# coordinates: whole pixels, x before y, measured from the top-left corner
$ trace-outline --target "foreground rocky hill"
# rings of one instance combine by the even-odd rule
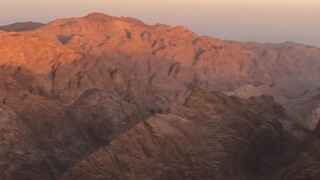
[[[161,24],[149,25],[129,17],[114,17],[99,13],[94,13],[81,18],[58,19],[48,24],[24,32],[0,31],[0,179],[57,179],[64,174],[63,178],[78,178],[77,173],[89,178],[149,178],[202,178],[215,176],[227,179],[233,177],[250,178],[263,177],[267,174],[278,174],[274,171],[288,164],[308,132],[304,127],[315,128],[319,115],[319,87],[320,49],[290,42],[279,44],[262,44],[227,41],[197,35],[182,26],[173,27]],[[121,154],[121,169],[114,163],[119,160]],[[118,149],[127,146],[128,152]],[[206,168],[206,159],[212,157]],[[268,96],[261,94],[266,94],[274,97],[275,102]],[[234,95],[249,99],[242,99],[229,95]],[[111,152],[111,157],[107,156],[105,152]],[[102,168],[98,171],[93,172],[96,167]],[[290,111],[284,110],[282,105]]]
[[[100,149],[84,160],[72,167],[61,179],[256,179],[269,174],[288,163],[291,153],[296,153],[294,147],[306,136],[305,132],[286,112],[282,107],[274,102],[271,97],[264,96],[252,98],[247,100],[236,97],[229,97],[220,93],[201,90],[194,90],[184,105],[173,107],[166,114],[157,114],[138,124],[128,131],[116,138],[108,145]]]

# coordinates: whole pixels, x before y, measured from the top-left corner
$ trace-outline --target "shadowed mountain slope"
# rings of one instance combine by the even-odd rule
[[[288,148],[296,146],[299,141],[305,137],[305,133],[301,127],[297,125],[281,106],[273,102],[271,97],[263,96],[246,100],[235,97],[229,97],[219,93],[196,90],[191,93],[184,106],[172,107],[167,114],[157,114],[138,124],[128,131],[116,138],[108,145],[102,148],[70,169],[61,179],[240,179],[256,179],[271,173],[287,163],[290,156],[296,150]]]
[[[294,157],[295,161],[288,166],[282,170],[277,174],[274,179],[294,180],[311,179],[318,179],[320,176],[320,160],[319,156],[320,150],[320,140],[319,136],[320,131],[319,124],[318,125],[314,132],[308,137],[304,143],[304,145],[303,149],[299,155],[299,156]]]

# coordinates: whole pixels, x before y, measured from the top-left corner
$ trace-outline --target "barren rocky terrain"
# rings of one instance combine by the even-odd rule
[[[93,13],[85,17],[59,19],[44,25],[28,23],[25,29],[12,25],[0,32],[0,179],[180,179],[247,179],[270,178],[291,179],[316,178],[320,168],[317,159],[317,141],[319,112],[320,48],[289,42],[278,44],[262,44],[247,42],[226,41],[205,36],[200,36],[181,26],[173,27],[161,24],[149,25],[130,17],[115,17],[99,13]]]
[[[154,115],[136,125],[131,129],[113,140],[110,144],[101,148],[91,155],[70,169],[61,179],[256,179],[273,172],[287,163],[296,150],[288,147],[294,147],[306,137],[306,131],[293,120],[280,105],[275,103],[271,97],[263,96],[251,98],[247,100],[236,97],[229,97],[220,93],[201,90],[194,90],[184,105],[170,108],[168,113]]]

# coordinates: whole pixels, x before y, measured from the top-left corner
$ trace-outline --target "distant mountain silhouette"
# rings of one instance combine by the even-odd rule
[[[12,24],[1,26],[0,25],[0,30],[7,31],[11,31],[18,32],[32,30],[36,29],[44,25],[44,24],[38,22],[34,22],[28,21],[30,22],[20,22]]]

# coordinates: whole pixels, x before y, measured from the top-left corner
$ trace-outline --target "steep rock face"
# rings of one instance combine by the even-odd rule
[[[289,155],[285,148],[294,145],[305,137],[305,132],[286,112],[281,106],[273,102],[271,97],[263,96],[246,100],[235,97],[229,97],[217,92],[209,92],[201,90],[196,90],[191,93],[184,105],[171,108],[167,114],[157,114],[138,124],[115,139],[108,145],[100,149],[84,160],[72,167],[61,179],[186,179],[255,179],[276,170],[285,164]]]

